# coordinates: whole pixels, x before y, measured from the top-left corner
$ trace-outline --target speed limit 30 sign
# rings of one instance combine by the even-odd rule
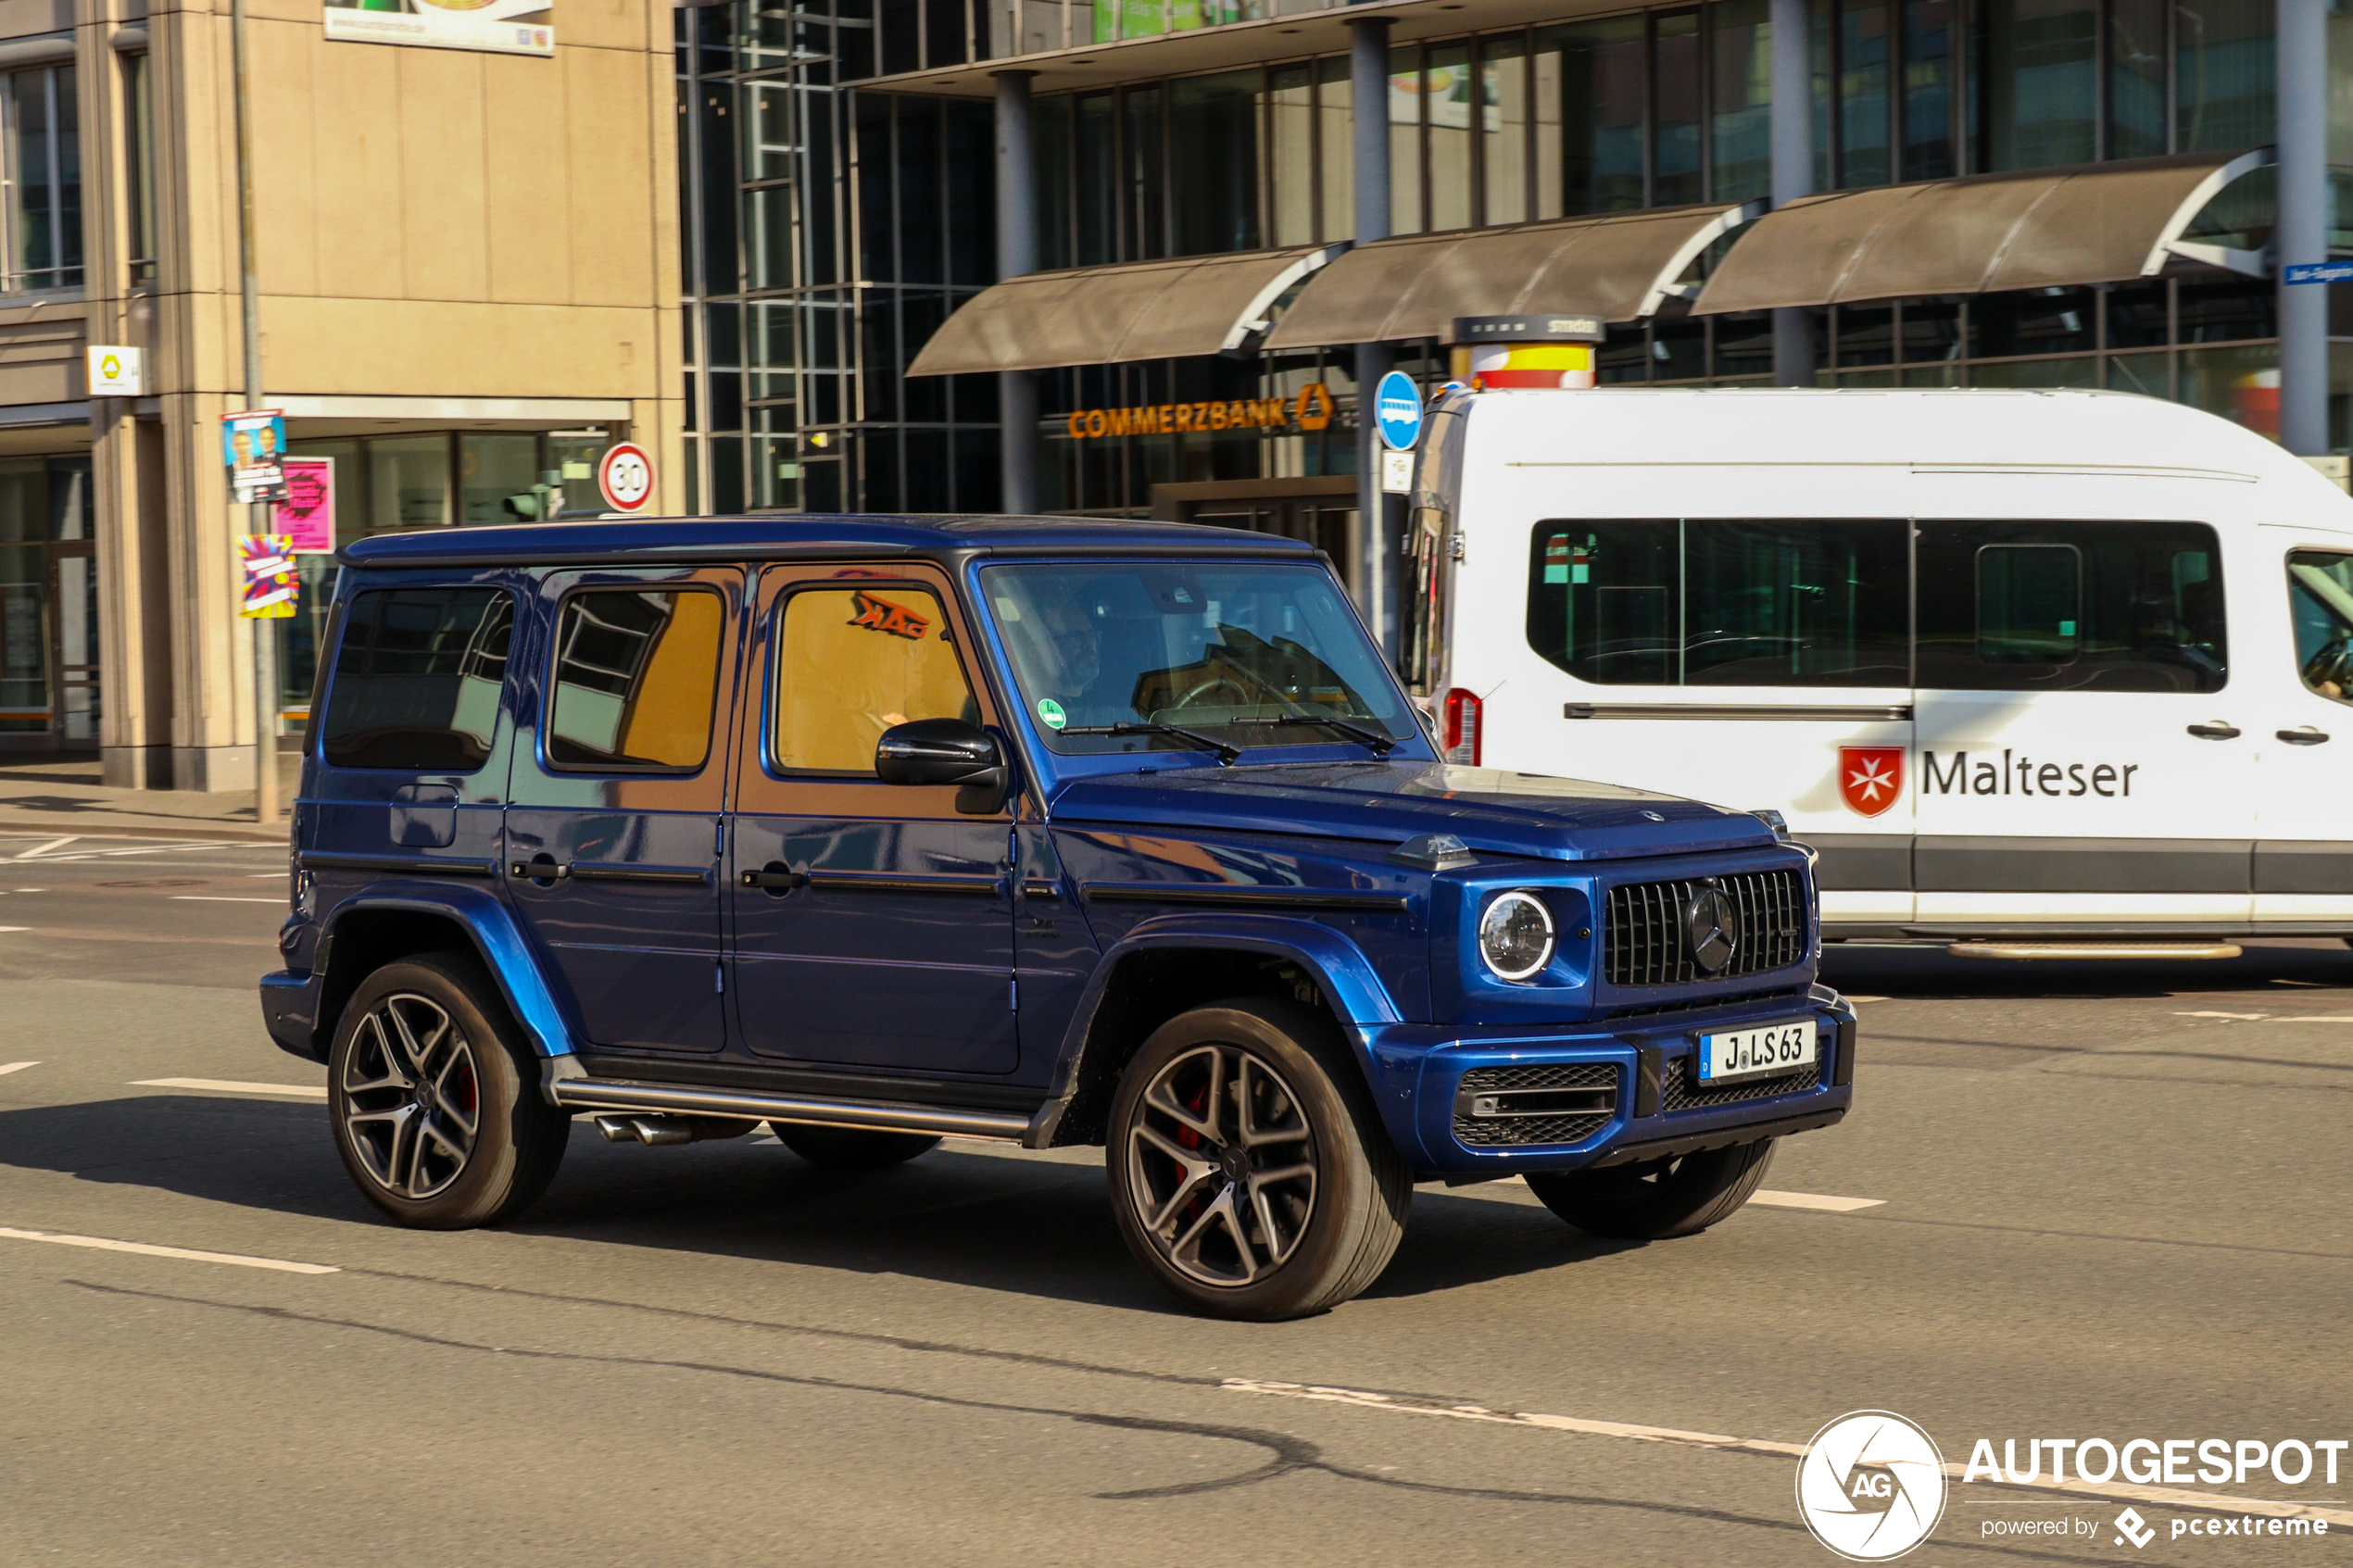
[[[604,454],[598,470],[598,479],[603,497],[611,509],[632,513],[645,508],[653,495],[653,459],[640,447],[628,442],[614,445]]]

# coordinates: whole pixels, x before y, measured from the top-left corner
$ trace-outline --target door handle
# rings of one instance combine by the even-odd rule
[[[534,856],[530,861],[515,861],[510,863],[510,874],[515,878],[530,880],[543,886],[551,885],[556,881],[569,876],[570,868],[558,862],[548,854],[543,852]]]
[[[759,888],[778,897],[788,891],[806,885],[809,877],[804,873],[793,871],[781,861],[770,861],[762,869],[743,871],[739,878],[744,886]]]
[[[2243,731],[2225,721],[2214,721],[2186,725],[2186,732],[2194,737],[2213,740],[2226,740],[2239,737]]]
[[[2312,726],[2308,725],[2296,730],[2283,729],[2276,732],[2276,738],[2288,744],[2301,746],[2318,745],[2329,741],[2331,736]]]

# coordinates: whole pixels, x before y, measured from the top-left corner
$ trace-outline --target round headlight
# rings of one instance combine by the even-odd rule
[[[1539,972],[1552,958],[1554,947],[1554,928],[1550,913],[1540,898],[1526,890],[1504,893],[1488,905],[1479,922],[1478,943],[1483,960],[1499,978],[1517,983]]]

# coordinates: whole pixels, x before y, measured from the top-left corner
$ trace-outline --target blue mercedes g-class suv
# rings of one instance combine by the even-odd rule
[[[1198,1310],[1279,1319],[1326,1309],[1367,1287],[1395,1251],[1415,1183],[1518,1176],[1570,1224],[1613,1237],[1688,1235],[1730,1213],[1758,1186],[1775,1138],[1840,1120],[1852,1098],[1855,1013],[1815,980],[1818,926],[1807,852],[1758,816],[1631,790],[1444,764],[1322,557],[1299,542],[1220,529],[1042,520],[818,517],[544,525],[378,536],[345,549],[294,822],[293,909],[260,996],[273,1039],[328,1068],[333,1136],[359,1190],[402,1224],[459,1228],[513,1216],[547,1188],[579,1111],[612,1138],[657,1146],[771,1129],[795,1153],[825,1167],[883,1168],[957,1136],[1104,1147],[1116,1222],[1143,1268]]]

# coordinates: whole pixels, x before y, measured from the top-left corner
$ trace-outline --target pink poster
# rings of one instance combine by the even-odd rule
[[[292,551],[296,554],[333,553],[335,547],[333,462],[332,458],[288,458],[283,463],[288,496],[275,507],[275,529],[292,539]]]

